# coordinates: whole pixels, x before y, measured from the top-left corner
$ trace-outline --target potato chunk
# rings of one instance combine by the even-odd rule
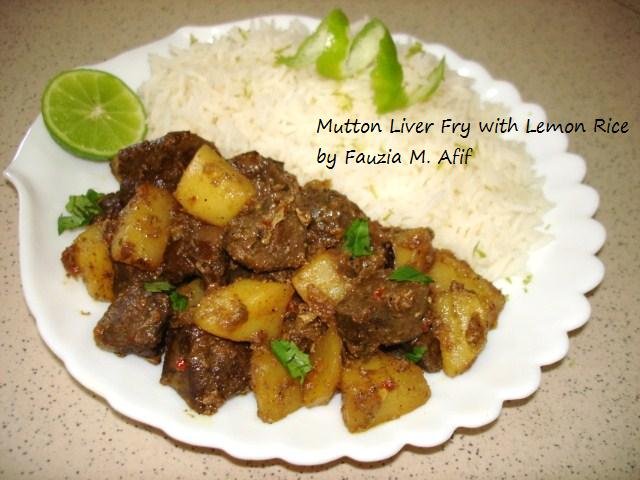
[[[114,260],[134,266],[144,270],[154,270],[162,265],[164,254],[169,238],[171,218],[175,203],[170,193],[164,190],[149,184],[142,184],[136,190],[135,194],[120,213],[119,220],[111,243],[111,255]]]
[[[255,196],[255,189],[251,182],[208,145],[203,145],[196,153],[184,172],[178,184],[174,196],[188,213],[208,223],[219,226],[224,226],[239,213],[247,202]]]
[[[487,328],[494,328],[497,323],[497,318],[505,303],[505,299],[501,292],[488,281],[473,271],[471,267],[466,262],[455,257],[453,253],[447,250],[436,250],[435,261],[427,274],[433,279],[436,292],[445,292],[449,290],[453,281],[462,284],[465,289],[476,293],[483,305],[483,323],[489,326]]]
[[[293,379],[271,351],[268,345],[260,345],[253,350],[251,358],[251,386],[257,402],[257,413],[260,419],[268,423],[276,422],[299,408],[303,405],[302,387],[299,381]]]
[[[322,251],[313,256],[308,263],[298,270],[296,272],[292,278],[292,282],[297,292],[307,303],[322,302],[327,302],[335,306],[344,298],[350,289],[351,285],[349,279],[339,271],[338,267],[339,257],[337,252],[326,251]]]
[[[433,307],[438,318],[438,322],[435,333],[440,343],[442,358],[443,371],[449,376],[454,376],[464,372],[469,368],[485,345],[490,319],[486,314],[486,309],[482,298],[474,292],[467,290],[460,284],[453,282],[450,291],[437,293]]]
[[[422,272],[427,271],[432,265],[434,255],[432,245],[433,234],[431,230],[427,228],[415,228],[413,229],[399,230],[395,232],[392,237],[392,243],[395,260],[395,267],[406,266],[410,266]]]
[[[342,413],[344,422],[349,431],[353,433],[364,431],[376,425],[399,417],[423,405],[430,398],[430,391],[421,369],[408,361],[382,353],[377,353],[367,359],[360,359],[349,362],[343,367],[341,382],[342,400]]]
[[[62,261],[67,272],[72,276],[80,276],[84,282],[90,296],[96,300],[105,301],[112,301],[115,297],[113,289],[114,271],[108,245],[103,236],[104,228],[102,223],[96,223],[87,227],[62,254]]]
[[[293,288],[287,283],[249,279],[240,279],[227,286],[219,288],[214,288],[207,291],[194,312],[194,321],[202,329],[216,335],[230,340],[241,341],[258,341],[264,338],[271,339],[277,337],[280,333],[285,312],[293,294]]]
[[[340,337],[334,325],[329,325],[327,331],[315,341],[311,349],[310,358],[312,369],[305,378],[303,389],[303,401],[304,405],[309,407],[328,403],[332,397],[340,381],[342,365],[341,354],[342,356],[342,346]]]

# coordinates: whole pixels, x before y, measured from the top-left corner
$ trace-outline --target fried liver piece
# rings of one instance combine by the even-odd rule
[[[238,216],[232,220],[225,236],[225,248],[227,252],[235,261],[256,272],[270,272],[301,267],[304,262],[305,242],[305,231],[291,207],[284,205],[273,209],[267,208],[258,210],[246,215]]]
[[[141,283],[133,283],[119,293],[114,301],[94,328],[94,340],[98,347],[121,356],[129,354],[135,354],[145,358],[154,363],[159,363],[163,345],[163,339],[171,309],[167,295],[160,293],[151,293],[146,291]]]
[[[318,250],[335,248],[343,242],[344,233],[356,218],[367,218],[357,205],[340,193],[328,187],[327,182],[313,181],[306,184],[301,191],[300,213],[307,228],[307,257],[311,256]]]
[[[174,215],[171,227],[171,238],[164,255],[163,277],[175,285],[195,277],[201,277],[207,285],[221,282],[225,276],[228,264],[228,258],[223,248],[224,229],[206,224],[182,211],[178,211]]]
[[[432,324],[429,330],[416,339],[411,344],[411,348],[420,347],[425,349],[423,356],[417,363],[420,366],[427,372],[432,373],[442,370],[442,358],[440,346],[440,342],[435,335],[434,330],[434,325]]]
[[[283,163],[263,156],[254,151],[238,155],[228,160],[236,169],[250,180],[256,188],[258,203],[267,201],[271,203],[279,203],[283,201],[290,202],[299,194],[300,188],[295,176],[285,171]]]
[[[194,134],[185,131],[169,133],[162,137],[155,140],[142,142],[121,150],[111,161],[111,168],[112,172],[121,185],[121,191],[133,193],[138,183],[150,183],[156,186],[174,192],[184,170],[198,150],[205,143],[215,149],[213,144]],[[126,203],[127,199],[118,203]]]
[[[436,323],[432,322],[425,333],[422,334],[411,342],[391,347],[388,352],[398,357],[407,359],[407,354],[416,352],[416,349],[423,349],[422,357],[415,363],[427,372],[434,373],[442,370],[442,356],[440,347],[440,343],[435,334]]]
[[[234,396],[249,391],[249,376],[250,348],[247,344],[230,341],[208,333],[193,325],[187,325],[170,329],[167,336],[167,344],[161,379],[161,383],[175,389],[191,408],[199,413],[209,415],[215,413],[226,400]]]
[[[398,282],[387,280],[390,270],[383,270],[363,279],[336,307],[336,320],[340,334],[349,353],[357,357],[369,355],[376,351],[380,346],[396,344],[409,341],[420,335],[428,324],[429,302],[429,286],[410,282]]]
[[[113,289],[116,296],[128,288],[133,285],[144,285],[145,282],[149,282],[154,280],[159,277],[159,272],[141,270],[133,266],[121,262],[113,261],[114,277]]]
[[[261,156],[255,152],[249,152],[233,158],[229,161],[256,186],[257,197],[246,213],[237,216],[228,225],[224,242],[227,253],[238,263],[256,272],[268,272],[301,267],[305,260],[305,247],[306,231],[296,212],[300,188],[294,176],[285,171],[282,163]]]

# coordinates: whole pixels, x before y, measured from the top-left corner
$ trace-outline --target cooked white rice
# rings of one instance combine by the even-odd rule
[[[228,157],[251,150],[284,162],[288,170],[297,175],[301,183],[314,179],[330,179],[334,188],[346,194],[370,216],[384,223],[409,227],[430,226],[436,234],[435,244],[452,250],[489,279],[525,274],[527,254],[547,238],[541,231],[542,215],[550,206],[543,196],[541,181],[534,173],[531,160],[520,143],[506,141],[497,135],[478,133],[477,120],[492,120],[502,113],[498,106],[482,104],[469,86],[469,81],[449,71],[436,94],[429,102],[381,116],[376,114],[367,73],[339,82],[319,77],[313,67],[296,70],[274,64],[276,52],[289,45],[292,52],[308,32],[299,24],[284,32],[266,24],[261,24],[247,32],[236,29],[210,43],[195,43],[185,49],[174,48],[169,58],[151,57],[151,77],[141,88],[141,95],[148,112],[149,138],[155,138],[173,130],[189,130],[215,142],[222,154]],[[385,133],[353,134],[316,133],[319,118],[339,122],[347,120],[379,121]],[[407,85],[416,85],[436,64],[439,59],[423,53],[406,58],[407,46],[399,46]],[[344,165],[344,151],[352,148],[371,153],[392,151],[401,153],[404,165]],[[466,166],[436,165],[442,150],[471,145],[477,150]],[[388,134],[388,125],[392,117],[397,121],[433,121],[435,130],[426,134]],[[472,122],[472,133],[467,139],[439,131],[439,124],[444,117]],[[317,162],[318,147],[338,154],[338,162],[333,170]],[[407,165],[411,150],[427,149],[431,164]]]

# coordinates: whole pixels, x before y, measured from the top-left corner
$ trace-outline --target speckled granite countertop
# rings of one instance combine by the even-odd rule
[[[392,31],[407,31],[428,41],[446,44],[463,56],[480,62],[497,78],[506,78],[518,87],[524,100],[542,104],[551,119],[567,120],[612,116],[631,122],[631,133],[621,136],[573,135],[569,149],[585,157],[588,167],[586,182],[599,190],[602,202],[596,217],[607,228],[608,240],[599,255],[608,270],[603,283],[589,296],[593,311],[589,324],[572,334],[570,352],[564,360],[544,369],[541,388],[528,399],[507,403],[498,420],[479,430],[461,429],[445,445],[430,449],[406,448],[390,460],[369,464],[341,461],[318,467],[292,467],[279,461],[242,462],[216,451],[182,445],[152,429],[126,419],[73,380],[41,340],[21,293],[18,255],[17,194],[6,181],[0,182],[2,305],[0,316],[0,478],[9,478],[235,478],[475,478],[639,478],[640,438],[640,314],[638,237],[640,232],[640,60],[640,5],[637,1],[489,2],[432,0],[428,2],[405,2],[402,9],[379,1],[352,1],[345,9],[352,19],[367,14],[384,18]],[[39,111],[39,98],[47,79],[60,70],[104,60],[123,51],[165,36],[184,24],[214,24],[260,14],[292,12],[321,16],[336,2],[209,2],[63,1],[2,2],[0,25],[1,168],[6,168],[24,134]]]

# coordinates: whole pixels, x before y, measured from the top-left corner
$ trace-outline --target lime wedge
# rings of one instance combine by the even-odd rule
[[[138,97],[122,80],[107,72],[88,69],[79,69],[62,72],[50,80],[43,94],[41,108],[44,122],[53,139],[68,151],[80,157],[93,160],[107,160],[116,155],[120,149],[142,140],[146,132],[146,116],[143,105]]]

